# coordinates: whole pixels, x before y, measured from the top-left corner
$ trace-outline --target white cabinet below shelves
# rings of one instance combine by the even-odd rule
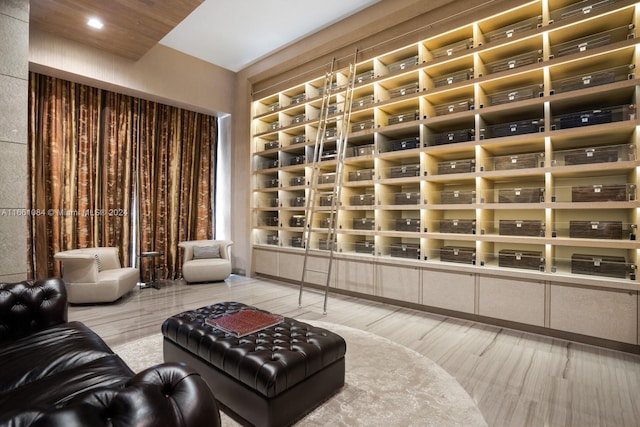
[[[396,266],[384,264],[378,264],[376,267],[376,276],[378,295],[385,298],[415,303],[420,303],[420,269],[413,267]]]
[[[362,293],[370,295],[374,295],[374,266],[372,263],[343,260],[337,260],[337,274],[334,281],[335,286],[343,290]]]
[[[272,276],[279,276],[278,267],[278,257],[279,253],[274,251],[270,251],[257,249],[254,249],[253,254],[254,269],[255,273],[267,275]]]
[[[550,327],[554,329],[634,344],[638,344],[638,293],[634,291],[627,291],[607,289],[598,289],[552,283],[550,287]]]
[[[492,276],[479,276],[478,315],[538,326],[544,326],[545,308],[545,285],[543,281],[532,281],[520,279],[517,280]]]
[[[445,272],[436,270],[423,270],[422,275],[422,304],[429,306],[473,314],[475,305],[475,276],[468,273]]]

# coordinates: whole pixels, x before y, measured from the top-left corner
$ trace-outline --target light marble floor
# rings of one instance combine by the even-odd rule
[[[640,425],[640,356],[434,314],[342,295],[330,294],[326,316],[322,314],[323,293],[308,288],[303,295],[303,306],[298,308],[298,287],[273,281],[233,276],[225,282],[201,285],[186,285],[182,282],[165,282],[160,290],[152,289],[136,290],[116,303],[104,305],[70,306],[68,319],[82,321],[96,331],[110,345],[117,345],[158,332],[164,319],[174,314],[219,301],[238,301],[291,317],[337,323],[369,331],[418,351],[437,363],[457,379],[477,403],[489,426],[551,426],[624,426],[635,427]]]

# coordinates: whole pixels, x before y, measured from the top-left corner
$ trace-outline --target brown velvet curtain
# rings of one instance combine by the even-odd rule
[[[162,263],[168,276],[174,275],[178,264],[177,242],[184,239],[211,238],[213,233],[213,204],[217,118],[33,73],[30,77],[29,106],[29,168],[30,213],[29,270],[31,277],[42,278],[61,275],[59,263],[53,261],[53,254],[61,250],[98,246],[114,246],[119,247],[122,265],[129,265],[133,247],[138,252],[152,250],[164,252]]]
[[[144,102],[141,106],[141,134],[139,140],[139,157],[138,173],[140,186],[138,190],[139,210],[140,252],[156,251],[162,253],[164,276],[179,277],[181,264],[177,246],[180,241],[213,238],[213,204],[214,187],[217,122],[214,117],[155,103]],[[143,263],[144,271],[149,268]]]

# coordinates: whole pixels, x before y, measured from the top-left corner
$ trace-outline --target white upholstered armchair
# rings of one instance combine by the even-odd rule
[[[227,240],[195,240],[182,242],[177,245],[183,249],[183,256],[182,273],[184,280],[188,283],[224,281],[231,274],[232,268],[230,254],[230,246],[234,243]]]
[[[62,275],[67,287],[68,299],[69,303],[92,303],[111,302],[115,301],[125,294],[134,289],[139,279],[139,269],[131,267],[121,267],[117,247],[96,247],[92,248],[76,249],[55,253],[54,258],[62,262]]]

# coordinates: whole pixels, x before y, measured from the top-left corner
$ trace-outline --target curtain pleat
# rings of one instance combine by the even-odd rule
[[[129,265],[131,257],[146,251],[157,251],[163,254],[160,262],[167,277],[178,275],[180,266],[177,244],[183,240],[213,238],[213,198],[217,121],[214,117],[33,73],[30,77],[29,106],[29,210],[44,213],[30,216],[29,253],[29,277],[42,278],[61,275],[60,264],[53,261],[53,254],[59,251],[82,247],[115,246],[119,248],[122,265]],[[140,266],[145,272],[148,266],[142,262]]]

